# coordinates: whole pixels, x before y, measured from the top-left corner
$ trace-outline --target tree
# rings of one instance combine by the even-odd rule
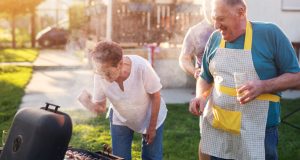
[[[70,6],[68,12],[69,10],[69,24],[70,24],[69,28],[72,29],[80,29],[85,26],[86,26],[87,20],[88,22],[88,17],[84,14],[85,10],[85,6],[84,3],[80,3],[78,2]]]
[[[36,30],[36,7],[43,1],[45,0],[26,0],[24,3],[31,15],[31,45],[34,49],[35,48],[35,44],[36,40],[35,42]]]
[[[44,0],[1,0],[0,3],[0,11],[7,14],[8,15],[11,22],[12,38],[12,47],[15,48],[16,46],[16,37],[15,33],[16,25],[16,18],[18,15],[22,15],[28,13],[30,13],[32,17],[31,18],[31,31],[32,47],[35,47],[35,10],[36,6],[42,2]]]

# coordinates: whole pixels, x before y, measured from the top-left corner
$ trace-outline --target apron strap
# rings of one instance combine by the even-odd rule
[[[253,36],[252,32],[253,34],[252,26],[249,20],[248,22],[247,20],[246,31],[244,45],[244,50],[251,50],[252,44],[252,34]],[[220,44],[220,48],[225,48],[225,41],[222,37]]]
[[[215,85],[216,89],[220,92],[230,96],[237,96],[237,93],[235,88],[232,88],[224,86],[219,85]],[[262,94],[255,98],[256,100],[269,101],[274,102],[278,102],[280,101],[280,97],[278,95],[270,94]]]

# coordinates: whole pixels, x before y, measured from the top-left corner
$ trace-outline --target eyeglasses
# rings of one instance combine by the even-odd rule
[[[118,68],[116,67],[108,66],[104,66],[100,64],[94,63],[93,69],[95,74],[97,74],[104,78],[110,77],[109,78],[117,72],[118,72]]]

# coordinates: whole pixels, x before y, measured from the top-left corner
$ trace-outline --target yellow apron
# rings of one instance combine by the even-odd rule
[[[279,96],[270,94],[265,94],[261,95],[254,100],[241,106],[237,101],[233,72],[246,73],[248,80],[252,80],[259,79],[254,67],[251,53],[252,41],[252,27],[250,22],[247,22],[246,33],[245,37],[244,50],[240,49],[231,49],[225,48],[225,41],[222,39],[219,47],[209,65],[209,69],[214,79],[214,83],[211,94],[205,108],[203,115],[204,116],[203,121],[201,140],[201,146],[202,152],[217,157],[227,159],[250,160],[265,159],[265,153],[264,142],[268,111],[270,101],[277,102],[280,100]]]

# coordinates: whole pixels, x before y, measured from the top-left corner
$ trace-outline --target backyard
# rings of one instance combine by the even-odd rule
[[[164,137],[164,159],[171,160],[183,159],[188,160],[192,160],[197,159],[197,150],[199,138],[198,118],[191,115],[187,109],[189,104],[173,104],[167,106],[169,111],[165,124]],[[0,69],[0,98],[0,130],[8,129],[21,102],[21,99],[24,94],[24,89],[30,80],[32,73],[32,67],[20,67],[8,65],[3,65]],[[104,143],[110,144],[109,123],[108,119],[105,119],[105,115],[101,115],[97,117],[91,117],[89,113],[81,111],[74,110],[72,111],[65,111],[73,118],[73,133],[71,141],[69,145],[78,148],[94,151],[101,150]],[[281,124],[279,128],[280,137],[278,146],[280,159],[285,160],[296,159],[300,159],[300,131],[284,124]],[[1,50],[1,62],[8,62],[25,61],[32,62],[38,54],[38,50],[19,50],[15,51],[7,50]],[[282,111],[281,115],[285,115],[297,109],[300,105],[300,99],[293,100],[282,100]],[[133,146],[133,159],[140,159],[140,135],[135,135]],[[300,113],[297,113],[286,120],[294,124],[299,124],[300,118]]]

